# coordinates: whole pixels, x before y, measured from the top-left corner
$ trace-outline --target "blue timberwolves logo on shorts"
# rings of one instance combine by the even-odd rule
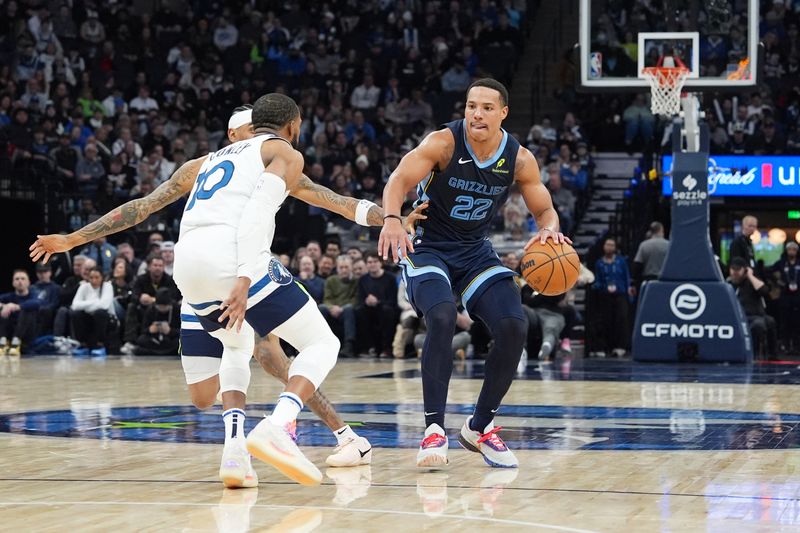
[[[272,281],[280,285],[288,285],[293,279],[289,271],[278,261],[274,260],[269,262],[268,272]]]

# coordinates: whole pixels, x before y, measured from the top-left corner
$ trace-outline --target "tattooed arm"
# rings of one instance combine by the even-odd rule
[[[205,159],[205,157],[186,162],[166,181],[146,197],[132,200],[114,209],[97,220],[68,235],[40,235],[30,248],[30,256],[35,263],[43,256],[46,263],[52,254],[67,251],[101,237],[122,231],[141,222],[153,213],[172,203],[190,191],[194,185],[198,173]]]
[[[303,174],[291,190],[290,195],[308,204],[334,212],[354,222],[356,209],[360,200],[356,198],[343,196],[338,194],[327,188],[314,182],[304,174]],[[383,209],[378,206],[371,206],[367,214],[367,221],[370,226],[383,226]]]
[[[360,200],[356,198],[343,196],[338,194],[327,188],[314,182],[303,173],[298,181],[290,191],[290,195],[304,202],[336,213],[354,222],[356,209]],[[407,217],[403,217],[402,225],[408,233],[414,233],[417,222],[428,217],[422,213],[427,209],[429,204],[426,202],[416,207]],[[369,208],[367,215],[367,223],[371,226],[382,226],[384,222],[384,211],[380,206],[374,205]]]

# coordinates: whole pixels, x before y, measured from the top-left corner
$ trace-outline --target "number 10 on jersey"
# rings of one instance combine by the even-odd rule
[[[226,186],[230,181],[233,176],[234,170],[234,163],[228,160],[223,160],[212,168],[199,174],[196,181],[196,188],[186,207],[186,211],[193,208],[197,200],[205,200],[209,199],[220,189]],[[223,172],[221,179],[208,189],[205,189],[205,181],[219,171]]]

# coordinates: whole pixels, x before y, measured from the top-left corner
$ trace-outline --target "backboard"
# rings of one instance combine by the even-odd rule
[[[664,57],[674,57],[691,71],[683,90],[714,90],[752,87],[756,85],[759,62],[759,0],[580,0],[579,79],[581,87],[588,90],[647,90],[650,86],[641,73],[644,67],[659,66]]]

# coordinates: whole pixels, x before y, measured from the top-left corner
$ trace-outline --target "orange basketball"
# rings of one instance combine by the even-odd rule
[[[558,244],[548,239],[543,245],[538,240],[523,256],[520,267],[523,278],[536,291],[544,295],[551,296],[563,294],[573,287],[577,281],[580,270],[580,262],[578,254],[570,244]]]

